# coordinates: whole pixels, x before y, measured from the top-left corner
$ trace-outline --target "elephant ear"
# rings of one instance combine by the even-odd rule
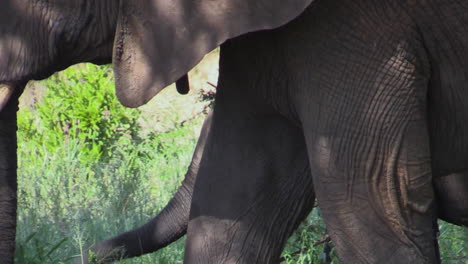
[[[124,105],[131,107],[136,107],[144,104],[165,87],[179,79],[199,62],[203,56],[227,40],[247,32],[278,27],[288,22],[300,14],[313,0],[160,0],[121,0],[114,48],[113,61],[116,78],[117,96]]]

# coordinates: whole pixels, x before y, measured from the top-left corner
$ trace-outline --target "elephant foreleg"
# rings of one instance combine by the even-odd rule
[[[190,206],[192,198],[193,187],[197,176],[200,161],[202,157],[207,136],[210,128],[211,120],[211,112],[205,121],[189,168],[181,185],[167,206],[156,216],[147,223],[142,226],[135,229],[119,235],[111,239],[100,242],[90,250],[94,253],[94,258],[102,263],[109,262],[125,258],[134,257],[153,252],[164,247],[178,239],[186,233],[188,223]],[[81,258],[84,263],[88,263],[88,252]]]
[[[16,119],[16,114],[18,107],[18,99],[20,92],[15,92],[6,105],[0,112],[0,262],[6,264],[13,263],[15,248],[16,221],[17,203],[17,149],[16,132],[17,128]]]
[[[231,105],[218,97],[214,112],[212,127],[195,185],[188,229],[184,263],[277,263],[286,240],[310,211],[315,199],[304,140],[301,130],[278,115],[274,114],[266,114],[260,110],[248,108],[257,106],[236,104]],[[249,100],[241,97],[242,102]],[[225,109],[233,107],[230,112]]]

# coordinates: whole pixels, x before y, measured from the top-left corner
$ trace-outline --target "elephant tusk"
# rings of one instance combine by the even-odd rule
[[[5,107],[14,91],[14,87],[13,85],[5,84],[0,84],[0,111]]]

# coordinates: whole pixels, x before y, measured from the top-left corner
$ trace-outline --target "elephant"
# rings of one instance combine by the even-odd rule
[[[434,180],[442,204],[451,203],[451,212],[440,210],[445,217],[458,218],[462,224],[467,224],[468,146],[466,138],[468,109],[461,99],[467,97],[468,76],[467,72],[468,42],[466,31],[468,6],[460,3],[451,5],[438,1],[426,1],[415,4],[405,1],[314,1],[297,19],[276,30],[251,33],[229,41],[221,46],[218,94],[214,111],[230,120],[231,115],[247,105],[257,109],[248,116],[262,115],[270,117],[281,116],[301,127],[304,134],[318,204],[339,257],[345,263],[436,263],[438,259],[433,224],[436,214],[435,194],[432,185]],[[200,169],[193,196],[187,243],[202,238],[203,234],[190,235],[191,230],[222,220],[203,197],[203,191],[208,191],[211,175]],[[199,248],[215,247],[215,241],[204,241]],[[450,33],[442,30],[447,26],[451,28]],[[346,24],[337,18],[346,18]],[[202,218],[210,214],[210,219]]]
[[[281,116],[294,123],[303,130],[318,204],[339,257],[345,263],[436,263],[438,259],[433,223],[437,212],[433,182],[443,205],[448,202],[452,211],[440,211],[446,217],[458,218],[461,223],[466,225],[468,209],[468,169],[468,143],[466,139],[468,110],[461,98],[467,98],[468,73],[467,75],[468,41],[466,31],[468,6],[464,4],[449,5],[439,1],[426,1],[415,4],[405,1],[313,1],[297,19],[276,30],[251,33],[226,42],[221,47],[218,92],[214,112],[230,121],[232,113],[249,106],[256,109],[249,117],[259,115],[271,117]],[[214,174],[200,170],[195,186],[188,232],[187,245],[198,244],[199,249],[216,247],[215,240],[190,243],[202,239],[203,233],[190,232],[200,226],[222,224],[222,216],[210,209],[216,207],[203,199],[203,193],[216,186],[209,179]],[[447,25],[451,28],[450,32],[442,31]],[[212,199],[210,203],[216,203],[220,199]],[[338,18],[346,18],[345,24]]]
[[[289,1],[288,5],[275,1],[176,1],[146,0],[124,1],[46,1],[4,0],[0,18],[0,128],[1,170],[0,215],[0,258],[12,263],[14,247],[16,204],[16,140],[15,136],[17,100],[28,80],[43,78],[72,64],[85,61],[99,63],[113,62],[116,76],[117,95],[124,105],[135,107],[145,103],[163,88],[181,77],[209,51],[222,43],[218,92],[212,125],[215,132],[207,142],[210,162],[200,167],[194,187],[189,219],[186,262],[208,262],[222,257],[224,244],[219,242],[239,204],[224,196],[243,191],[240,186],[221,193],[223,183],[213,179],[233,180],[239,171],[222,169],[234,166],[220,143],[230,139],[228,128],[248,126],[253,119],[281,119],[302,131],[316,196],[339,257],[345,262],[430,263],[437,261],[433,224],[436,214],[436,201],[440,204],[442,217],[465,224],[468,200],[466,120],[468,111],[460,99],[464,97],[467,40],[463,37],[467,6],[459,1],[426,0],[422,2],[393,0],[384,1],[366,0],[358,3],[348,0]],[[232,254],[242,253],[242,243],[237,243]],[[210,199],[204,194],[217,190]],[[243,108],[251,110],[241,115]]]

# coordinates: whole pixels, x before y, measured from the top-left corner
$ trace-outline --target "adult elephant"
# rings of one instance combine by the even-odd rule
[[[431,181],[433,175],[444,200],[454,204],[454,212],[466,212],[466,151],[468,147],[464,125],[467,111],[459,99],[466,92],[461,88],[466,82],[464,59],[466,47],[462,32],[467,22],[464,16],[467,7],[463,3],[432,0],[417,3],[392,0],[382,3],[372,0],[356,3],[349,0],[317,0],[294,22],[273,32],[257,33],[228,43],[222,47],[219,94],[216,109],[216,126],[222,131],[231,124],[242,125],[243,121],[232,115],[242,104],[253,111],[242,118],[271,116],[284,118],[302,128],[319,201],[332,237],[343,260],[350,262],[435,262],[432,222],[434,217]],[[103,62],[110,59],[109,51],[113,37],[113,18],[119,20],[114,47],[114,59],[118,96],[127,106],[138,106],[186,72],[208,51],[229,38],[251,31],[276,27],[300,14],[311,1],[295,1],[285,5],[275,1],[163,1],[155,0],[121,1],[118,9],[115,1],[48,1],[6,0],[0,18],[0,82],[2,86],[0,147],[2,151],[0,222],[0,258],[11,261],[14,244],[16,202],[15,115],[18,96],[27,80],[42,78],[71,64],[82,61]],[[216,236],[205,237],[198,227],[208,226],[212,235],[228,228],[219,209],[227,204],[225,199],[206,201],[205,193],[222,183],[211,181],[221,168],[215,164],[227,164],[230,156],[223,156],[218,143],[211,143],[213,161],[219,158],[219,163],[207,164],[195,185],[189,228],[187,259],[206,263],[223,253],[215,250],[196,256],[202,250],[216,248]],[[447,130],[456,137],[438,137]],[[258,108],[244,105],[262,102]],[[452,192],[454,186],[460,188],[460,192]],[[109,17],[103,18],[100,13],[109,13]],[[253,99],[238,102],[246,96]],[[215,193],[214,198],[228,193]],[[452,31],[443,30],[448,24]],[[211,142],[220,142],[219,136]]]
[[[459,2],[425,1],[360,1],[320,0],[314,2],[299,18],[276,30],[249,34],[225,43],[221,48],[220,71],[216,111],[223,127],[230,126],[221,120],[230,120],[239,107],[256,109],[247,116],[263,117],[282,116],[301,128],[304,134],[318,203],[340,259],[346,263],[436,263],[438,259],[433,227],[436,211],[432,181],[436,182],[443,201],[450,203],[458,214],[461,223],[467,224],[468,202],[468,137],[468,105],[460,98],[468,98],[468,55],[467,18],[468,5]],[[216,240],[207,240],[199,227],[223,225],[225,219],[213,209],[224,200],[212,196],[209,202],[202,193],[223,185],[213,181],[209,171],[200,170],[194,191],[187,243],[188,256],[195,257],[203,248],[216,248]]]
[[[433,225],[436,213],[432,183],[436,182],[443,201],[449,201],[462,223],[467,224],[468,202],[468,137],[468,105],[460,98],[468,98],[468,51],[467,18],[468,5],[459,2],[425,1],[360,1],[320,0],[314,2],[299,18],[277,30],[249,34],[225,43],[221,49],[220,72],[217,101],[214,111],[225,120],[230,120],[240,106],[258,108],[248,116],[282,116],[301,127],[304,134],[318,203],[340,259],[346,263],[434,263],[438,261]],[[193,197],[187,244],[199,246],[188,250],[191,257],[204,248],[216,247],[216,240],[207,241],[198,227],[222,225],[225,219],[211,209],[223,199],[208,200],[202,194],[221,184],[212,182],[209,172],[200,170]],[[269,107],[276,109],[274,113],[268,111]],[[265,107],[257,102],[268,102]]]

